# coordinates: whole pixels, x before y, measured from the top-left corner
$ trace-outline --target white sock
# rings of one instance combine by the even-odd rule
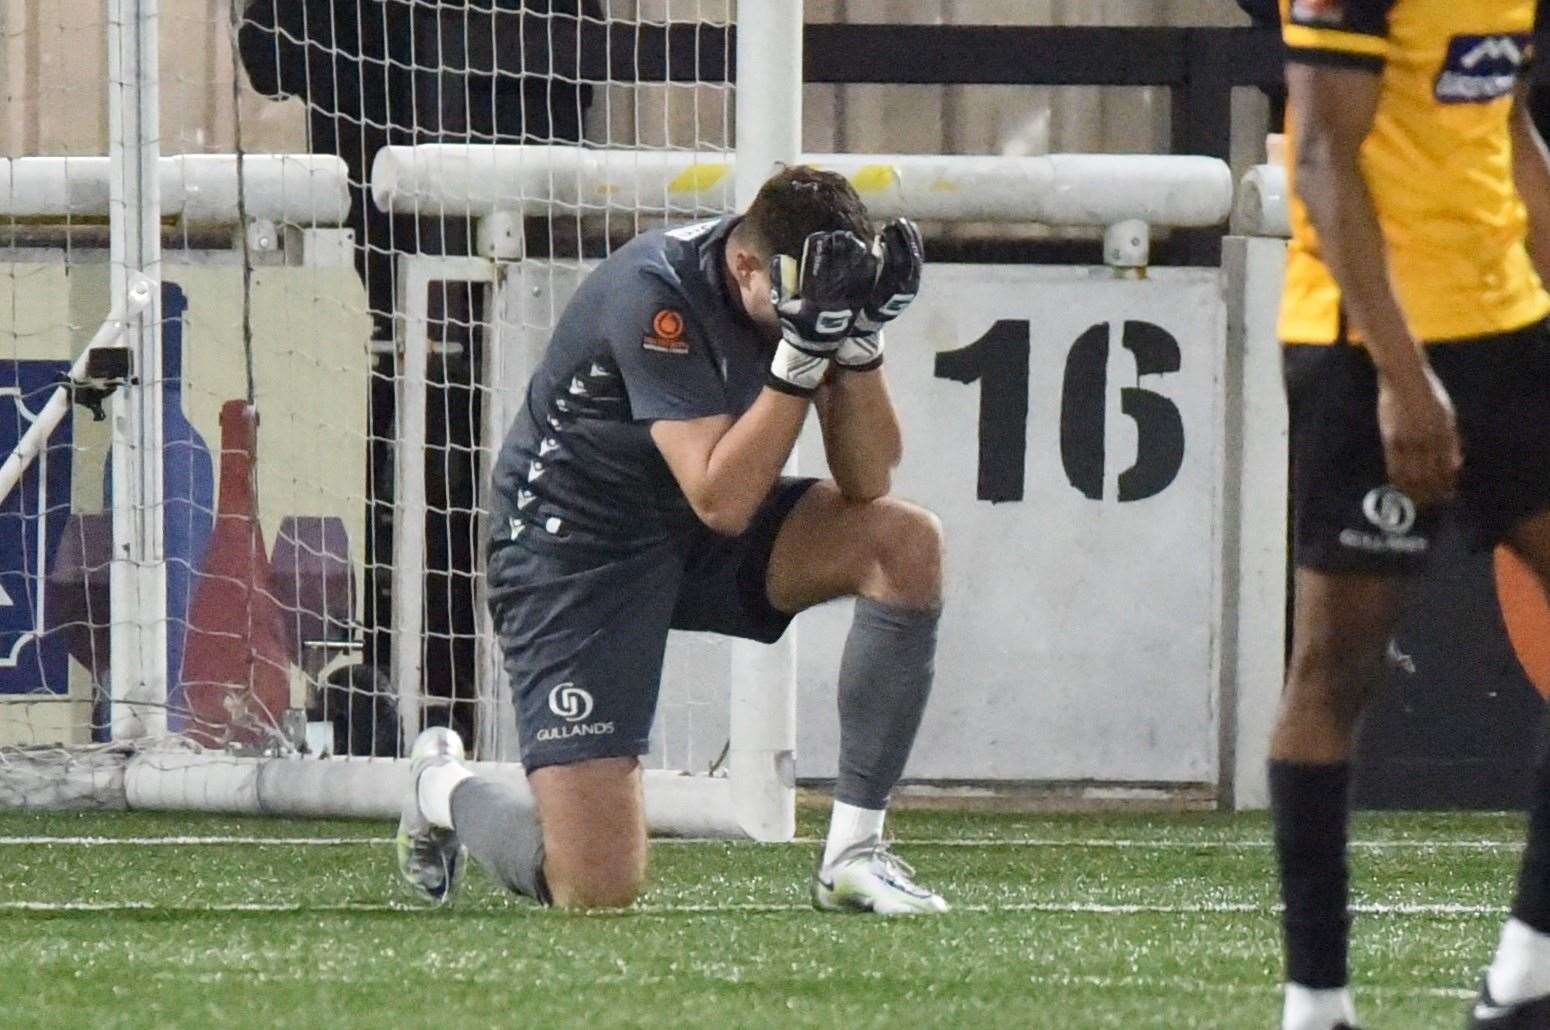
[[[1286,983],[1282,1030],[1330,1030],[1341,1022],[1354,1027],[1356,1020],[1353,1001],[1349,988],[1315,989],[1295,983]]]
[[[826,867],[833,863],[838,856],[848,849],[858,844],[881,839],[886,809],[866,809],[835,800],[833,807],[822,863]]]
[[[1550,994],[1550,935],[1538,932],[1516,918],[1509,918],[1502,931],[1498,950],[1487,972],[1487,982],[1491,998],[1499,1004],[1510,1004]]]
[[[416,785],[418,803],[423,814],[432,825],[448,829],[453,828],[450,803],[453,790],[460,783],[474,775],[469,769],[454,760],[429,767],[422,772]]]

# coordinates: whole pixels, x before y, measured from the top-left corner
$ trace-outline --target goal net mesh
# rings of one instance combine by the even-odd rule
[[[484,759],[517,761],[512,706],[484,607],[482,560],[489,466],[520,400],[524,374],[581,276],[640,230],[723,213],[647,194],[598,202],[571,188],[540,212],[514,194],[505,256],[488,258],[478,220],[432,208],[387,214],[372,201],[371,165],[384,146],[558,144],[715,153],[732,145],[731,0],[468,0],[159,0],[156,21],[138,21],[135,3],[47,4],[0,0],[0,74],[6,91],[0,148],[0,452],[11,455],[119,301],[113,283],[128,273],[115,241],[132,213],[114,188],[113,144],[159,152],[160,250],[154,311],[159,362],[137,364],[138,382],[99,403],[82,388],[0,506],[0,773],[0,803],[60,802],[73,791],[53,788],[60,765],[86,770],[82,800],[105,797],[86,757],[135,750],[320,761],[401,756],[416,727],[450,723]],[[727,652],[704,640],[672,643],[650,764],[706,773],[728,740]],[[160,60],[147,69],[160,113],[138,137],[114,113],[113,96],[130,97],[135,72],[108,59],[114,18],[124,34],[153,26]],[[121,511],[141,496],[114,479],[129,468],[150,497],[136,512],[165,596],[114,590],[115,567],[131,556]],[[156,641],[166,668],[113,669],[135,652],[114,646],[121,632]],[[134,439],[120,423],[131,407],[161,424]]]

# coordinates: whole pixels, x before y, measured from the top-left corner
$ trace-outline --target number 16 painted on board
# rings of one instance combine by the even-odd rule
[[[1029,320],[1000,320],[975,341],[962,348],[936,354],[934,377],[965,383],[980,382],[980,394],[977,498],[994,503],[1024,499],[1031,340]],[[1089,499],[1102,500],[1104,479],[1107,379],[1110,327],[1107,322],[1093,325],[1076,339],[1066,357],[1060,416],[1060,448],[1063,467],[1072,486]],[[1138,386],[1121,388],[1121,411],[1136,423],[1138,440],[1136,463],[1119,475],[1117,499],[1123,504],[1159,495],[1175,480],[1182,465],[1185,443],[1182,416],[1172,399]],[[1182,366],[1178,341],[1162,327],[1143,321],[1125,321],[1122,328],[1121,343],[1133,355],[1138,375],[1174,373]]]

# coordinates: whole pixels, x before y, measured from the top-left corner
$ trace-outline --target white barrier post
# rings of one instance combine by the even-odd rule
[[[1236,234],[1223,240],[1223,276],[1228,300],[1229,348],[1225,403],[1228,447],[1224,499],[1228,511],[1222,629],[1221,793],[1223,802],[1238,810],[1267,808],[1269,801],[1266,773],[1270,736],[1284,681],[1287,607],[1288,485],[1288,418],[1282,381],[1280,348],[1275,329],[1281,294],[1288,226],[1285,174],[1279,167],[1263,166],[1245,176],[1234,218]]]
[[[404,254],[398,256],[398,296],[403,350],[396,382],[395,477],[393,499],[393,591],[390,661],[400,723],[401,745],[406,752],[425,724],[423,687],[425,632],[426,516],[427,395],[430,356],[430,285],[440,280],[489,284],[494,280],[495,266],[484,258]]]
[[[160,299],[154,292],[147,305],[126,322],[124,333],[138,382],[115,391],[112,402],[113,546],[110,579],[112,736],[115,740],[158,735],[166,731],[166,588],[162,533],[162,428],[160,340]],[[138,276],[160,281],[159,99],[158,0],[108,0],[110,156],[111,296],[120,303]]]
[[[756,840],[790,840],[795,834],[794,766],[796,703],[796,628],[790,628],[781,642],[769,647],[741,640],[734,643],[731,662],[731,718],[729,764],[734,810],[747,833]],[[736,122],[737,128],[736,204],[744,210],[779,162],[794,162],[800,154],[803,14],[801,0],[766,0],[739,5],[737,36]],[[797,456],[794,452],[786,473],[796,472]]]

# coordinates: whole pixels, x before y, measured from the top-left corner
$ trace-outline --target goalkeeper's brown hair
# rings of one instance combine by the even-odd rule
[[[842,175],[805,165],[794,165],[783,168],[764,183],[735,231],[739,241],[766,261],[780,253],[800,260],[806,238],[812,233],[847,229],[870,241],[873,231],[866,208],[850,182]]]

